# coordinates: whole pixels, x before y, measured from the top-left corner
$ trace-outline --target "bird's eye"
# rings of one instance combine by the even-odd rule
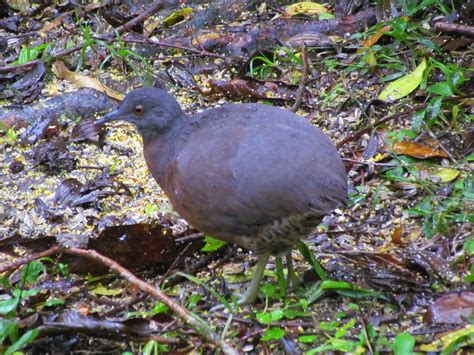
[[[135,107],[134,111],[136,115],[142,115],[144,113],[144,109],[142,105],[139,105],[135,106]]]

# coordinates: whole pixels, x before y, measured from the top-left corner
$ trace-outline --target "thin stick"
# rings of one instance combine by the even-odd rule
[[[427,124],[424,124],[425,129],[426,129],[429,134],[437,143],[441,148],[448,156],[454,164],[458,165],[458,164],[457,160],[453,157],[449,150],[445,147],[428,126]]]
[[[297,91],[296,95],[296,99],[291,109],[292,112],[296,112],[300,107],[302,102],[302,98],[308,81],[309,68],[307,52],[307,48],[304,44],[302,47],[302,52],[303,70],[299,85]]]
[[[0,273],[15,269],[27,263],[37,259],[59,253],[71,254],[81,256],[101,263],[107,266],[111,270],[117,273],[131,284],[165,304],[169,308],[185,322],[206,338],[210,342],[214,344],[221,349],[224,354],[240,354],[235,348],[224,340],[216,333],[203,320],[196,317],[189,311],[158,289],[137,277],[127,269],[111,259],[102,255],[94,250],[88,250],[77,248],[67,248],[59,246],[55,246],[40,253],[30,255],[26,257],[18,259],[11,264],[0,267]]]

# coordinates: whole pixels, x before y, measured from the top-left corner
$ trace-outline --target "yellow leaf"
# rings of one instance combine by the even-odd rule
[[[173,13],[166,17],[163,21],[163,25],[166,27],[170,27],[175,25],[187,19],[193,10],[190,8],[183,8]]]
[[[285,8],[286,13],[287,13],[292,16],[300,15],[304,15],[311,16],[324,13],[326,13],[329,11],[322,5],[314,2],[306,1],[305,2],[301,2],[295,3],[290,5]]]
[[[467,326],[458,330],[449,333],[445,335],[440,338],[435,340],[430,344],[420,344],[420,351],[425,352],[438,352],[447,348],[451,343],[455,341],[461,337],[466,336],[466,337],[470,336],[470,340],[469,338],[466,339],[466,343],[472,345],[474,344],[474,325],[467,325]]]
[[[123,100],[125,94],[118,93],[107,87],[94,78],[92,78],[82,74],[73,72],[68,69],[62,61],[56,61],[52,66],[53,73],[59,77],[67,80],[74,84],[77,87],[81,88],[83,87],[92,88],[100,92],[104,93],[108,96],[118,100]]]
[[[431,178],[432,177],[436,180],[438,180],[443,183],[452,181],[457,178],[460,172],[458,170],[451,168],[444,168],[438,167],[436,168],[430,169],[429,173],[430,173]]]
[[[372,68],[376,67],[377,63],[377,61],[374,50],[373,49],[369,49],[366,54],[364,58],[369,67]]]
[[[89,291],[97,295],[106,296],[115,296],[120,295],[123,291],[119,289],[108,289],[101,284],[99,284],[93,289]]]
[[[414,71],[396,80],[388,85],[379,95],[378,99],[386,101],[387,100],[394,101],[406,96],[412,92],[420,85],[423,75],[426,68],[426,61],[424,58],[422,61]]]
[[[201,45],[206,42],[209,41],[214,41],[218,40],[222,37],[219,33],[213,32],[209,32],[211,33],[206,33],[193,38],[191,42],[193,46],[196,46]]]

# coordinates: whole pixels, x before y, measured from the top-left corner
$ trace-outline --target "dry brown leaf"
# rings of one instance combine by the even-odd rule
[[[393,151],[398,154],[402,154],[421,159],[425,159],[435,157],[439,157],[446,158],[448,157],[447,153],[443,150],[438,148],[433,148],[429,146],[417,143],[406,141],[396,142],[393,146]]]
[[[53,72],[59,77],[67,80],[74,84],[76,87],[83,88],[85,87],[94,89],[107,95],[108,96],[121,101],[124,97],[124,94],[118,93],[107,87],[101,83],[97,79],[89,77],[85,75],[71,71],[66,67],[64,63],[60,61],[56,61],[52,66]]]
[[[368,48],[369,48],[379,41],[378,40],[384,35],[384,34],[392,29],[390,25],[388,25],[379,29],[377,32],[362,43],[360,48],[358,49],[357,54],[361,54]]]

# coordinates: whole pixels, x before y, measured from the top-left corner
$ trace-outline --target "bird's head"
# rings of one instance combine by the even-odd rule
[[[142,135],[163,133],[167,131],[184,118],[184,113],[174,96],[161,89],[155,88],[140,88],[128,93],[117,109],[108,113],[96,122],[97,125],[103,124],[109,122],[121,120],[130,122],[135,125]]]

